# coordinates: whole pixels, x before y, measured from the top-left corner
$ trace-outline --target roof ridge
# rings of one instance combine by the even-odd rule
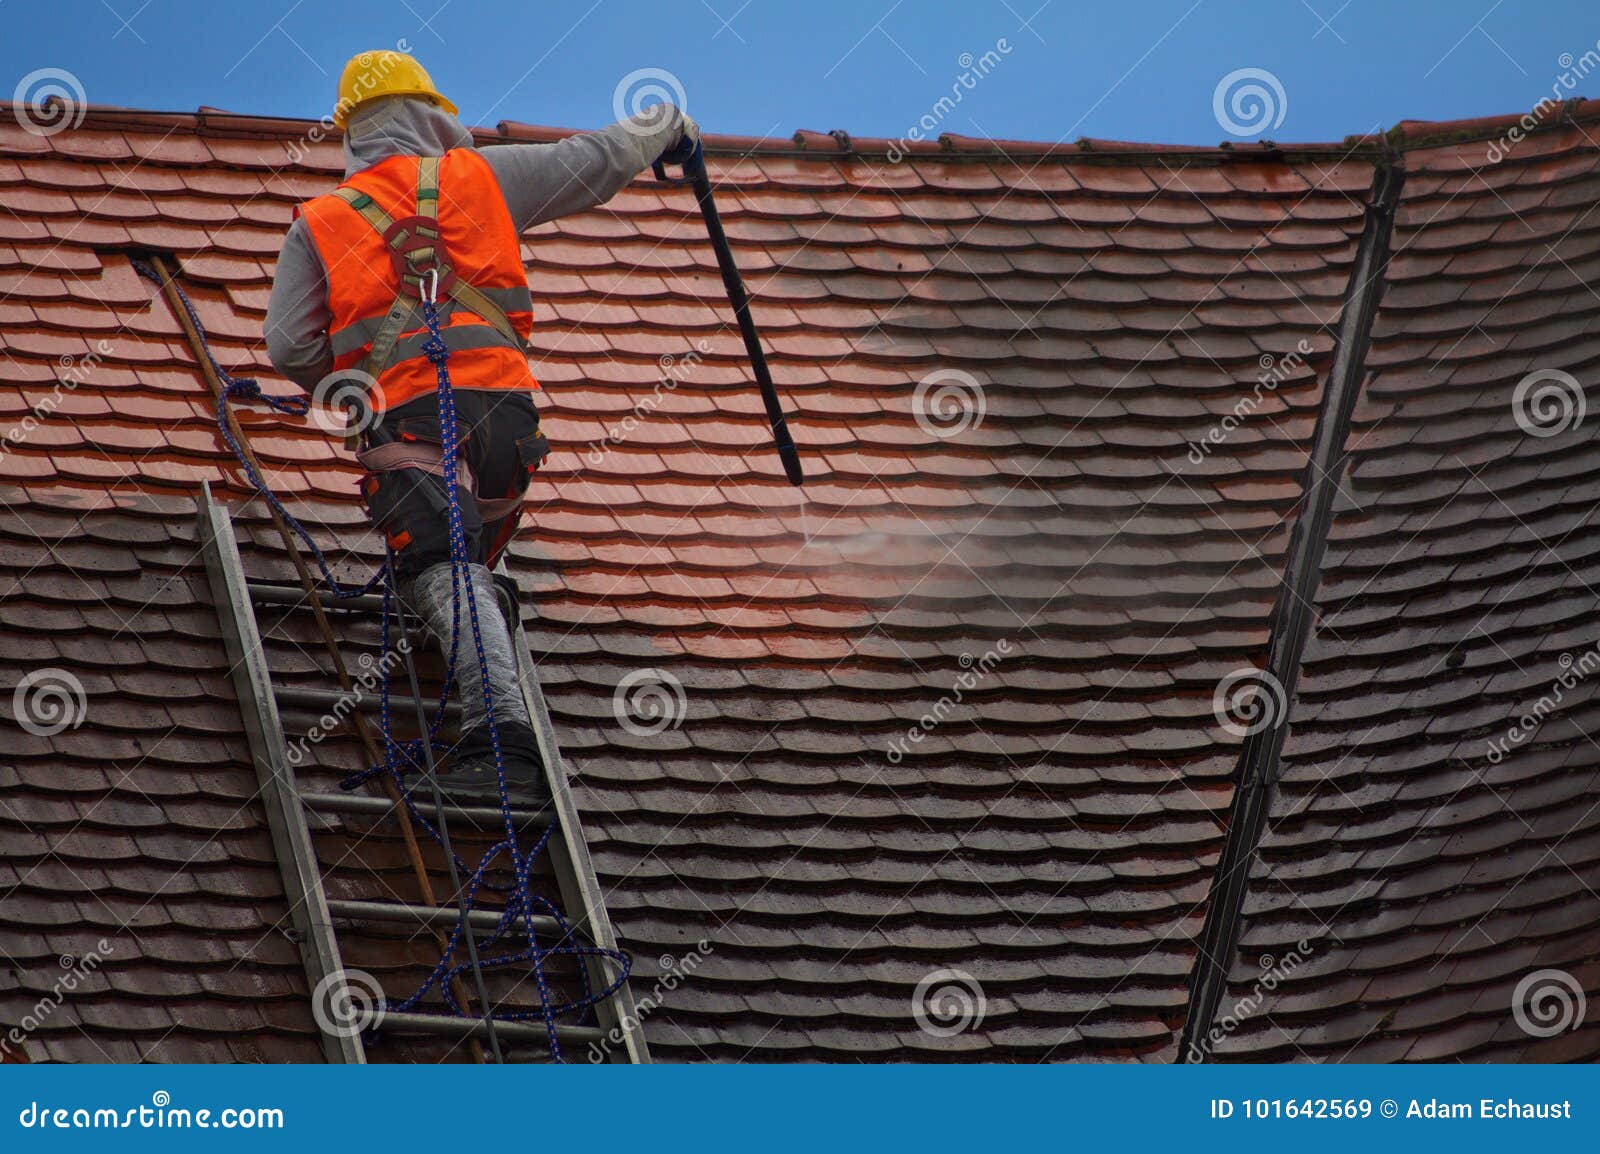
[[[1562,102],[1543,100],[1529,112],[1439,121],[1402,120],[1384,133],[1353,134],[1339,141],[1303,142],[1247,141],[1202,145],[1162,144],[1084,137],[1056,142],[987,138],[945,132],[935,139],[910,142],[853,134],[838,128],[825,133],[801,128],[786,138],[707,133],[702,137],[708,153],[749,155],[781,155],[819,159],[891,153],[910,159],[973,160],[1019,157],[1031,160],[1157,161],[1174,155],[1189,160],[1279,160],[1294,156],[1334,154],[1350,157],[1393,148],[1403,151],[1501,136],[1516,127],[1524,134],[1553,130],[1567,125],[1600,120],[1600,101],[1575,97]],[[82,105],[77,127],[171,131],[191,127],[200,135],[301,139],[316,131],[321,141],[342,135],[330,120],[229,112],[209,105],[190,113],[100,105]],[[587,130],[502,120],[492,128],[474,126],[469,129],[478,142],[516,141],[553,142]],[[0,101],[0,108],[17,109],[18,100]]]

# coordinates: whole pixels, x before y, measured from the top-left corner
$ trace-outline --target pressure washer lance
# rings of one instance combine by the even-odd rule
[[[657,179],[670,184],[689,184],[693,189],[713,248],[716,254],[726,291],[735,312],[770,423],[775,446],[789,481],[796,486],[803,485],[804,475],[796,447],[788,429],[784,412],[768,368],[759,336],[749,309],[749,299],[729,245],[714,202],[700,142],[684,142],[692,147],[678,146],[665,154],[652,165]],[[665,168],[667,164],[682,165],[684,176],[678,179],[668,178]]]

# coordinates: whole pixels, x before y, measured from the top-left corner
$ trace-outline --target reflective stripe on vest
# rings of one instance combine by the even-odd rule
[[[387,318],[387,313],[354,321],[329,335],[335,357],[363,350],[370,345]],[[483,294],[501,307],[508,315],[519,312],[532,312],[531,292],[524,286],[507,289],[482,289]],[[404,325],[404,332],[424,328],[421,306],[412,306]],[[455,302],[445,301],[440,306],[441,320],[449,319],[456,307]],[[447,340],[452,348],[458,347]]]
[[[437,224],[439,255],[458,276],[460,286],[453,300],[440,291],[441,334],[452,353],[450,372],[455,387],[489,389],[537,389],[523,346],[532,329],[532,308],[516,230],[491,169],[473,149],[456,149],[438,159],[438,196],[418,208],[418,158],[397,155],[352,176],[340,189],[395,222],[423,215],[423,225]],[[372,407],[378,412],[434,391],[437,376],[420,349],[427,336],[413,288],[405,291],[389,245],[371,222],[337,193],[307,201],[300,209],[328,275],[329,330],[336,372],[361,370],[392,309],[403,314],[385,364],[373,366],[378,388],[370,390]],[[505,315],[495,318],[504,332],[468,307],[472,302]]]

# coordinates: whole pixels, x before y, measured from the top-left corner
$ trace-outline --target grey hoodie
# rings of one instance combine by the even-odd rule
[[[480,153],[493,171],[518,231],[607,201],[681,138],[689,121],[675,108],[664,106],[648,114],[551,144],[509,144],[486,147]],[[277,266],[264,327],[268,354],[277,371],[309,391],[331,370],[333,362],[327,331],[332,318],[327,303],[327,274],[303,219],[296,219],[286,236]],[[439,156],[455,148],[473,147],[472,136],[454,115],[419,97],[390,97],[359,107],[349,118],[344,141],[346,177],[396,155]]]

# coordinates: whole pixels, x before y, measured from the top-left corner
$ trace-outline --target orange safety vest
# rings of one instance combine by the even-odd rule
[[[429,338],[422,318],[421,295],[435,284],[453,386],[471,389],[537,389],[525,352],[533,321],[531,298],[521,260],[518,235],[492,170],[477,152],[463,147],[438,158],[394,156],[352,176],[336,190],[299,206],[327,273],[331,341],[336,373],[368,376],[368,401],[376,413],[436,391],[436,373],[420,347]]]

